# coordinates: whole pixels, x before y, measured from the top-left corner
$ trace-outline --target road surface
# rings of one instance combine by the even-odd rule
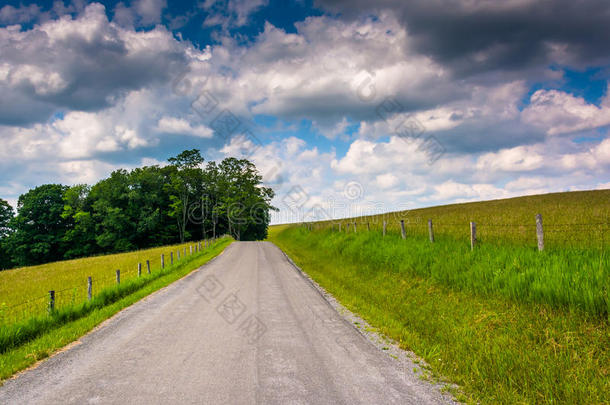
[[[329,305],[325,299],[273,244],[266,242],[240,242],[230,245],[223,254],[192,274],[126,309],[83,338],[75,345],[8,381],[0,389],[0,404],[113,403],[140,404],[163,403],[233,404],[328,404],[441,403],[445,401],[437,388],[423,381],[373,345]]]

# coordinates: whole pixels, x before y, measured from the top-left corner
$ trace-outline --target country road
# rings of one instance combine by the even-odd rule
[[[421,380],[371,343],[336,311],[298,270],[290,263],[279,249],[269,242],[235,242],[223,254],[197,271],[119,313],[74,345],[5,383],[0,389],[0,404],[109,403],[143,404],[160,403],[236,404],[322,404],[447,403],[438,388]]]

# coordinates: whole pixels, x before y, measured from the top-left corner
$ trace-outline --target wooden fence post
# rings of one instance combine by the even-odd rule
[[[180,251],[178,248],[177,253],[177,261],[181,260],[180,259]]]
[[[54,310],[55,306],[55,291],[50,289],[49,294],[48,311],[50,315]]]
[[[358,232],[357,231],[356,222],[353,223],[354,233]]]
[[[429,238],[431,243],[432,242],[433,244],[434,240],[433,225],[433,224],[431,219],[429,219],[428,222]]]
[[[164,259],[164,254],[161,254],[161,268],[163,269],[165,264]]]
[[[543,224],[542,215],[540,214],[536,214],[536,229],[538,250],[543,252],[544,248],[544,237]]]
[[[90,275],[87,279],[87,293],[88,301],[91,301],[92,299],[92,278]]]
[[[170,265],[173,265],[173,252],[170,252]]]
[[[339,222],[338,227],[339,232],[341,232],[342,228],[342,224],[340,223]]]
[[[142,269],[142,264],[140,263],[138,263],[138,277],[141,277]]]
[[[471,250],[475,250],[474,249],[476,242],[476,223],[474,222],[470,222],[470,232],[471,246]]]
[[[150,261],[148,260],[146,260],[147,269],[147,273],[150,274],[151,274],[150,263]]]
[[[118,268],[116,271],[116,280],[117,284],[120,284],[120,271]]]
[[[386,231],[387,223],[384,219],[383,223],[383,227],[382,236],[386,237],[384,236],[386,236]]]
[[[193,253],[193,246],[191,245],[189,246],[190,250],[190,255],[194,254]]]
[[[406,232],[405,227],[404,220],[400,220],[401,232],[402,239],[406,239]]]
[[[370,231],[370,224],[371,223],[367,222],[367,231],[371,232]]]
[[[186,247],[184,247],[183,250],[183,258],[186,258]]]
[[[199,247],[199,251],[201,251],[201,241],[199,241],[198,245]]]
[[[350,223],[348,222],[346,226],[346,233],[349,232]]]

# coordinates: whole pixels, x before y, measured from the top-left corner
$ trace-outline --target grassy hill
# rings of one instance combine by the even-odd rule
[[[423,358],[435,374],[461,386],[458,395],[463,400],[481,403],[610,403],[610,263],[609,246],[610,190],[560,193],[473,203],[458,204],[348,219],[271,227],[269,238],[289,254],[304,271],[351,310],[359,314],[380,331]],[[539,252],[537,248],[535,216],[542,213],[545,233],[545,251]],[[477,222],[478,243],[471,251],[469,221]],[[432,219],[435,236],[433,244],[428,238],[428,219]],[[401,235],[400,220],[405,222],[405,239]],[[383,220],[387,222],[387,234],[382,234]]]
[[[354,221],[360,231],[366,229],[368,223],[371,230],[381,231],[383,222],[387,221],[387,231],[396,233],[400,233],[400,220],[404,220],[407,234],[428,236],[428,220],[432,219],[435,236],[441,238],[446,236],[465,241],[469,240],[469,221],[476,222],[478,240],[483,243],[513,243],[536,247],[536,229],[535,214],[542,214],[545,234],[545,246],[549,248],[576,247],[580,248],[589,247],[597,248],[607,247],[610,242],[610,190],[585,191],[555,193],[478,202],[455,204],[388,213],[341,220],[326,221],[319,223],[323,226],[336,226],[341,222],[343,231],[349,223],[352,230]]]

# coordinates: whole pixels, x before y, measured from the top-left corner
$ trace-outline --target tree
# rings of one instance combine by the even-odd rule
[[[7,240],[11,233],[11,225],[14,215],[14,210],[7,201],[0,199],[0,269],[6,269],[12,267],[13,263],[8,250]]]
[[[258,172],[254,164],[246,159],[226,158],[219,164],[219,177],[218,181],[220,196],[220,212],[225,215],[229,234],[239,240],[256,240],[266,238],[269,221],[269,210],[274,209],[270,203],[274,193],[272,189],[262,186],[262,177]]]
[[[94,254],[98,249],[95,237],[95,223],[92,216],[89,198],[90,187],[84,184],[80,184],[71,187],[66,190],[63,197],[64,203],[62,217],[69,222],[68,229],[63,239],[66,246],[66,251],[64,255],[66,259],[88,256]]]
[[[176,219],[181,243],[189,236],[187,230],[189,207],[189,203],[195,201],[199,202],[199,197],[195,194],[203,180],[203,173],[200,167],[204,160],[200,153],[197,149],[182,151],[179,155],[168,160],[173,168],[170,175],[170,182],[167,186],[171,201],[170,208],[170,215]]]
[[[19,265],[29,265],[62,259],[65,250],[64,237],[68,229],[69,223],[62,215],[64,206],[64,194],[68,187],[57,184],[47,184],[35,188],[20,196],[18,202],[17,215],[12,222],[14,231],[8,242],[9,249],[15,262]]]

